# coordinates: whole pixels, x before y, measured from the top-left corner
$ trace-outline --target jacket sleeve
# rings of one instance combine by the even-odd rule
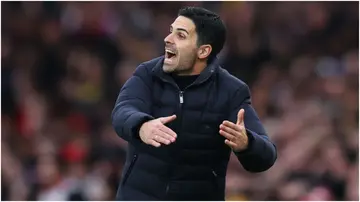
[[[151,105],[151,90],[147,84],[150,79],[146,69],[143,65],[140,65],[135,71],[132,77],[128,79],[121,89],[112,112],[112,124],[117,134],[123,139],[131,143],[134,143],[134,141],[139,141],[139,130],[142,124],[147,121],[154,118],[150,115]]]
[[[245,110],[244,118],[244,122],[247,134],[249,139],[249,143],[248,147],[245,151],[239,152],[234,152],[244,169],[250,172],[262,172],[268,170],[275,162],[277,158],[277,152],[276,147],[270,140],[256,112],[251,104],[250,91],[247,85],[245,83],[235,94],[231,102],[231,109],[230,116],[229,120],[236,124],[238,111],[241,109]]]

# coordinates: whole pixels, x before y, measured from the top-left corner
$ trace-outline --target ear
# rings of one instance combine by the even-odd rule
[[[208,44],[200,46],[197,52],[198,58],[201,59],[206,59],[210,54],[212,50],[212,49],[211,45]]]

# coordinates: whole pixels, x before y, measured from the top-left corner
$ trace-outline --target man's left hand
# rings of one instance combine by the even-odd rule
[[[220,125],[220,129],[219,133],[226,138],[225,142],[233,151],[238,152],[245,150],[248,146],[248,138],[245,127],[244,122],[244,109],[240,109],[237,116],[237,122],[236,124],[229,121],[225,121]]]

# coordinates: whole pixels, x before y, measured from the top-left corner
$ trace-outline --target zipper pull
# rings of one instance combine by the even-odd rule
[[[181,104],[185,103],[184,102],[183,95],[183,91],[180,91],[179,97],[180,103]]]
[[[215,177],[217,177],[217,175],[215,171],[213,169],[212,172]]]

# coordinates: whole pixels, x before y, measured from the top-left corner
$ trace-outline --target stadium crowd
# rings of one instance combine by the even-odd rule
[[[110,116],[119,90],[140,63],[164,53],[163,39],[169,31],[169,26],[176,17],[178,9],[186,5],[202,6],[219,13],[226,23],[228,30],[227,44],[219,56],[224,68],[249,84],[252,94],[252,102],[268,132],[278,149],[278,159],[274,166],[266,172],[258,174],[247,173],[233,156],[229,163],[226,190],[227,200],[359,200],[359,144],[359,99],[358,2],[42,2],[1,2],[1,83],[2,87],[1,128],[1,200],[114,200],[126,152],[127,143],[118,138],[111,125]]]

